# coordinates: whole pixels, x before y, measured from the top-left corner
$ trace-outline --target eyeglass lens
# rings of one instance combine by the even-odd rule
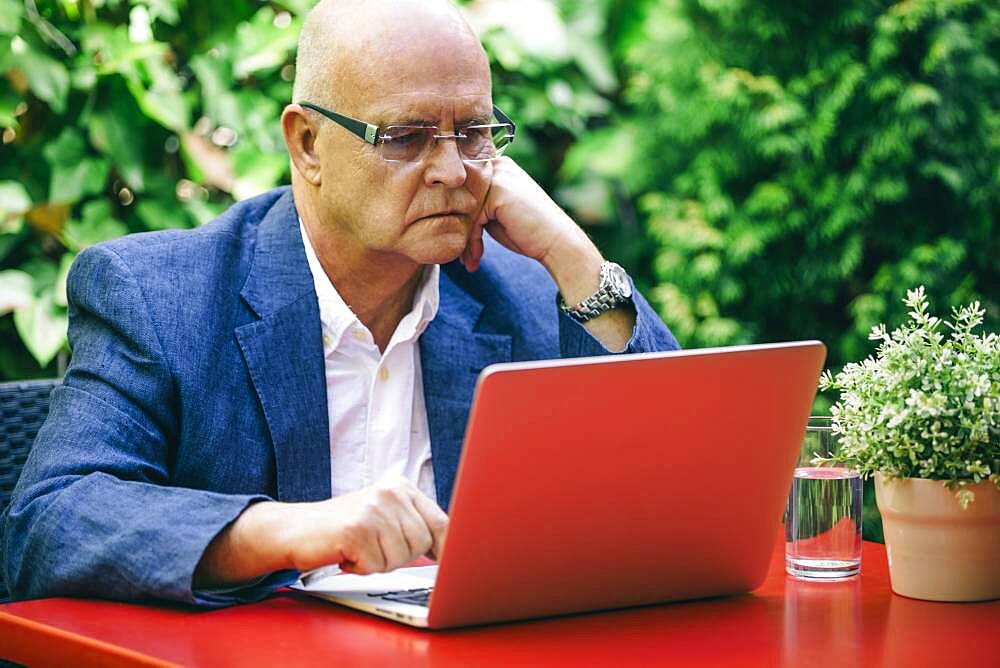
[[[383,158],[390,161],[412,162],[420,160],[437,141],[446,140],[454,140],[463,160],[476,162],[492,160],[500,156],[509,144],[513,133],[511,127],[505,124],[493,124],[470,126],[460,129],[454,134],[442,134],[436,126],[390,126],[383,131],[379,147]]]

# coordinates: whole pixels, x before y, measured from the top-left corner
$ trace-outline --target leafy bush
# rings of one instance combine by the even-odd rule
[[[8,88],[0,91],[0,125],[6,127],[0,176],[0,258],[8,269],[0,274],[0,313],[13,309],[16,331],[39,366],[45,367],[65,345],[66,322],[65,277],[75,253],[85,246],[129,232],[195,226],[210,219],[236,198],[253,194],[287,178],[287,161],[277,121],[282,101],[290,95],[292,70],[287,68],[296,43],[298,16],[309,3],[298,1],[263,7],[248,1],[185,4],[183,0],[48,2],[37,8],[34,1],[0,0],[0,68],[7,73]],[[6,376],[36,375],[40,370],[21,355],[4,355],[0,372]],[[17,350],[8,319],[4,319],[3,347]]]
[[[974,493],[964,487],[990,479],[1000,489],[1000,339],[995,332],[976,336],[972,331],[982,323],[983,312],[978,302],[954,310],[954,323],[929,314],[923,286],[908,293],[905,303],[912,321],[889,333],[883,325],[874,326],[869,338],[880,342],[876,356],[848,365],[835,377],[827,371],[820,382],[823,389],[834,389],[842,393],[832,409],[834,433],[839,434],[841,449],[830,458],[817,457],[817,463],[846,462],[867,476],[878,471],[890,477],[912,477],[944,480],[964,508],[974,499]],[[948,337],[940,332],[941,325],[952,331]]]
[[[627,72],[623,106],[611,125],[582,139],[568,155],[563,174],[578,180],[603,179],[620,185],[637,202],[652,246],[654,296],[664,317],[685,346],[718,345],[812,337],[828,342],[832,366],[862,356],[867,332],[877,322],[898,319],[904,287],[923,282],[940,303],[983,302],[989,323],[1000,321],[1000,235],[996,224],[1000,203],[1000,9],[996,4],[942,0],[906,0],[892,4],[854,0],[806,5],[768,0],[667,0],[646,5],[641,29],[619,49]]]

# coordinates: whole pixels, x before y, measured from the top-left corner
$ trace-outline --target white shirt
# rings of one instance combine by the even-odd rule
[[[399,323],[384,353],[380,353],[371,334],[340,296],[322,267],[300,219],[300,229],[318,300],[322,329],[329,424],[331,492],[333,497],[361,489],[387,474],[403,475],[428,497],[436,501],[426,409],[424,399],[418,338],[436,314],[439,301],[439,265],[426,267],[411,310]]]

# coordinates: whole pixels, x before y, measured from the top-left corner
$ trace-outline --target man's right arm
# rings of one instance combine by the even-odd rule
[[[14,598],[73,595],[122,599],[161,598],[212,606],[260,599],[276,587],[295,581],[296,571],[335,562],[362,573],[393,568],[429,550],[439,552],[447,519],[439,508],[405,481],[391,481],[328,502],[293,504],[276,503],[264,494],[224,494],[172,485],[169,471],[178,429],[174,383],[139,285],[114,249],[99,245],[80,254],[68,280],[72,361],[63,384],[53,392],[48,420],[39,432],[10,503],[0,521],[5,578]],[[243,583],[265,575],[252,584],[215,592],[208,587]]]
[[[126,264],[112,247],[97,246],[80,253],[70,273],[68,288],[72,361],[62,385],[53,392],[48,419],[40,430],[0,524],[3,531],[2,552],[7,583],[14,598],[73,595],[121,599],[160,598],[207,605],[222,605],[261,598],[276,586],[295,579],[293,573],[280,573],[230,597],[202,596],[192,590],[192,574],[208,543],[254,502],[269,500],[266,495],[228,494],[171,486],[170,470],[178,429],[174,381],[147,309],[143,293]]]
[[[250,506],[209,544],[194,574],[195,587],[199,589],[234,586],[275,571],[291,569],[304,572],[336,562],[345,571],[361,574],[393,570],[425,554],[434,558],[442,552],[448,520],[443,511],[405,478],[399,477],[381,481],[359,491],[324,501],[304,503],[259,502]]]

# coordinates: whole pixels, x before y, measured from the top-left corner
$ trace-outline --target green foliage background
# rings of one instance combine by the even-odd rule
[[[513,114],[522,131],[512,154],[592,232],[608,255],[623,260],[686,347],[817,337],[828,343],[833,368],[869,354],[868,332],[875,323],[901,321],[905,289],[923,283],[938,309],[980,298],[987,309],[987,330],[1000,320],[1000,235],[996,235],[1000,196],[1000,7],[959,0],[851,1],[829,4],[739,0],[585,1],[479,0],[463,4],[493,60],[496,102]],[[194,2],[183,0],[0,0],[0,127],[5,128],[0,153],[0,314],[0,378],[53,375],[65,345],[65,275],[75,253],[87,245],[129,232],[201,225],[234,201],[287,181],[288,167],[277,119],[290,94],[297,29],[313,0]]]
[[[866,333],[878,322],[900,323],[906,289],[923,283],[937,310],[979,299],[985,307],[988,332],[1000,323],[1000,65],[1000,5],[964,0],[781,2],[774,0],[479,0],[462,2],[494,63],[495,101],[519,122],[519,137],[511,153],[593,234],[607,255],[625,264],[686,348],[818,337],[828,343],[832,369],[871,352]],[[65,275],[76,252],[90,244],[129,232],[201,225],[236,200],[288,181],[288,166],[277,118],[290,95],[297,30],[314,0],[196,2],[179,0],[0,0],[0,282],[0,379],[56,375],[65,359]]]

